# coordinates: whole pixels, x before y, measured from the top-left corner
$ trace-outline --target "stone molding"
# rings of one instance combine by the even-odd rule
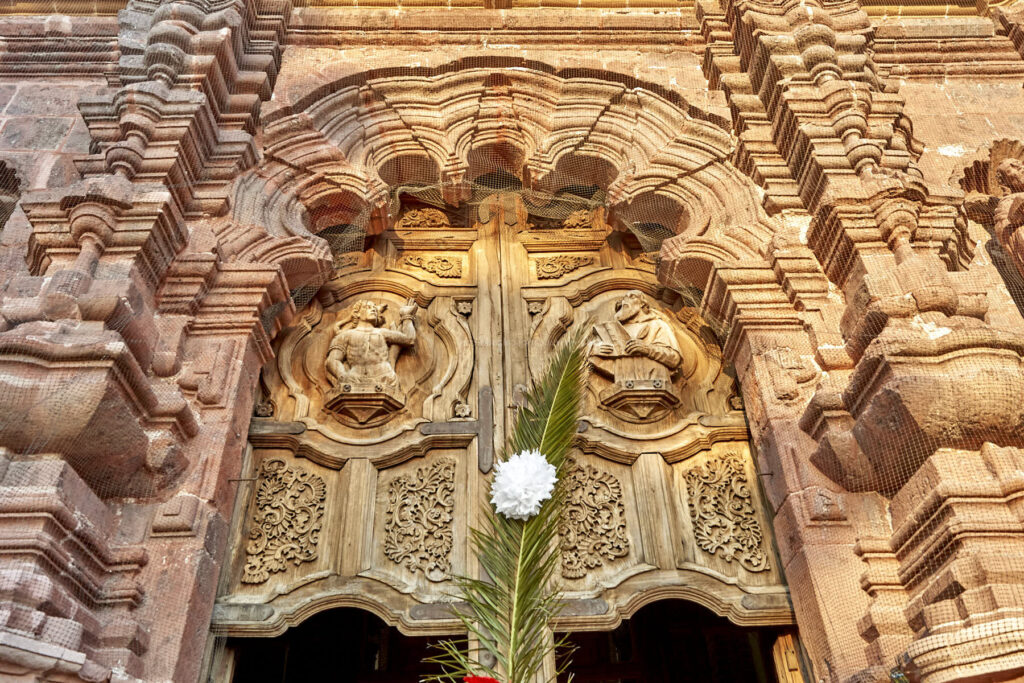
[[[776,536],[794,539],[781,547],[783,564],[800,566],[811,579],[839,571],[853,575],[856,565],[815,567],[823,551],[805,552],[802,538],[815,539],[815,531],[786,514],[788,496],[812,486],[862,492],[865,509],[875,508],[881,493],[892,507],[922,469],[946,449],[979,449],[985,441],[1015,445],[1022,440],[1016,406],[1005,403],[1003,386],[1016,384],[1024,350],[1010,340],[1021,335],[1020,317],[984,291],[1002,281],[991,263],[978,263],[951,191],[926,185],[916,162],[924,148],[914,139],[896,85],[885,81],[887,52],[899,42],[902,58],[916,47],[893,23],[873,29],[861,3],[730,2],[699,2],[698,13],[707,45],[704,67],[712,86],[721,88],[729,101],[738,135],[737,165],[763,186],[765,207],[798,229],[771,245],[772,272],[714,270],[703,302],[730,330],[724,349],[744,378],[744,401],[764,471],[785,473],[765,481],[777,506]],[[842,680],[919,648],[921,635],[887,546],[893,531],[873,517],[848,519],[867,569],[859,598],[853,589],[824,603],[794,586],[798,622],[823,624],[823,635],[805,640],[815,666],[834,671]],[[972,59],[968,71],[979,74],[999,63],[1017,64],[1004,40],[989,31],[969,46],[984,53],[986,60]],[[778,383],[809,364],[827,373],[819,379],[807,373],[808,392],[785,390],[791,401],[779,400]],[[915,58],[910,75],[952,70],[955,60],[967,58],[952,41],[936,67]],[[849,638],[837,608],[859,624],[868,646],[863,656],[838,643]],[[987,373],[985,381],[963,383],[949,365],[953,358]],[[964,20],[957,26],[985,30],[984,21]],[[772,349],[786,348],[787,362],[773,361]],[[1002,329],[986,320],[1014,321],[1014,329]],[[924,521],[916,517],[908,527],[922,534]],[[989,674],[1009,664],[992,659]],[[806,457],[816,466],[810,472],[799,463]],[[785,299],[768,293],[781,284]],[[836,532],[836,543],[847,542],[847,534]]]

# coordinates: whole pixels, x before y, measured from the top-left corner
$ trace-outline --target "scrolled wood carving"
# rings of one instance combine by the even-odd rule
[[[397,222],[396,227],[401,228],[426,228],[449,227],[450,223],[448,217],[443,211],[433,208],[424,208],[420,209],[412,209],[405,212]]]
[[[749,571],[756,572],[769,570],[768,558],[762,546],[763,534],[754,511],[751,492],[742,459],[734,453],[725,457],[708,459],[703,465],[692,468],[685,475],[689,496],[688,504],[698,546],[709,554],[720,557],[730,563],[736,560]]]
[[[536,260],[537,279],[556,279],[574,271],[584,266],[592,264],[595,259],[591,256],[586,256],[562,254],[550,257],[541,257]]]
[[[455,496],[455,459],[445,458],[418,468],[415,473],[398,476],[389,483],[384,528],[384,553],[387,558],[414,573],[420,570],[429,581],[438,582],[445,580],[450,575],[453,540],[452,520]]]
[[[602,472],[590,465],[569,461],[566,482],[567,496],[559,527],[561,555],[561,575],[566,578],[581,578],[591,570],[629,555],[630,544],[627,536],[621,484],[615,476],[607,472]]]
[[[283,572],[289,564],[297,565],[315,560],[318,556],[318,547],[326,494],[325,482],[321,477],[298,466],[289,467],[284,460],[275,458],[263,461],[260,469],[253,518],[246,547],[247,560],[243,572],[242,583],[257,584],[267,581],[271,573]]]
[[[460,278],[462,275],[462,260],[456,257],[438,256],[430,257],[415,255],[405,257],[405,263],[414,266],[443,278]]]

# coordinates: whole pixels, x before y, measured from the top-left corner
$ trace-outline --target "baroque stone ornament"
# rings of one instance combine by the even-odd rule
[[[272,573],[284,571],[288,564],[297,565],[315,560],[318,556],[318,545],[322,524],[326,492],[325,482],[321,477],[298,466],[289,467],[283,459],[272,458],[264,461],[260,469],[253,518],[245,551],[247,559],[243,572],[242,583],[257,584],[267,581]]]
[[[421,572],[430,582],[444,581],[450,574],[453,539],[452,521],[455,496],[455,459],[445,458],[416,469],[415,476],[408,474],[397,477],[389,483],[384,530],[384,553],[390,560],[414,573]]]
[[[587,351],[593,373],[612,382],[612,387],[598,392],[602,406],[620,418],[633,422],[643,422],[657,420],[678,403],[679,399],[674,390],[673,381],[683,361],[678,341],[669,324],[656,313],[642,293],[634,289],[625,293],[616,304],[614,320],[596,324]]]
[[[452,257],[440,256],[428,257],[416,255],[404,257],[405,263],[414,266],[443,278],[458,278],[462,276],[463,272],[462,263],[461,259]]]
[[[358,426],[369,426],[381,423],[406,404],[394,366],[401,348],[414,345],[416,338],[414,318],[416,305],[413,300],[399,310],[400,322],[396,329],[384,327],[384,312],[387,306],[368,300],[360,300],[353,308],[351,321],[342,324],[330,344],[325,370],[335,385],[325,400],[326,408]]]
[[[578,269],[584,266],[592,264],[595,259],[591,256],[586,256],[561,254],[553,257],[541,257],[536,260],[537,275],[538,279],[553,279],[561,277]]]
[[[721,458],[713,458],[687,472],[685,478],[689,495],[688,504],[698,546],[707,553],[718,556],[731,563],[736,559],[747,571],[756,572],[769,570],[769,561],[762,545],[763,534],[752,504],[752,495],[742,461],[735,453]]]
[[[567,496],[559,530],[561,554],[561,573],[563,577],[571,579],[584,577],[588,571],[627,556],[630,550],[630,543],[626,533],[625,514],[622,499],[622,488],[618,479],[610,473],[601,471],[590,465],[570,461],[567,468],[566,481]]]

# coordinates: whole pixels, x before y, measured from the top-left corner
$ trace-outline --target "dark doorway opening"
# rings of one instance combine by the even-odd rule
[[[773,647],[778,637],[792,629],[767,627],[745,628],[736,625],[695,604],[677,599],[649,604],[613,631],[571,633],[569,641],[575,648],[571,670],[576,683],[779,683],[773,658]],[[327,681],[334,683],[415,683],[437,670],[423,663],[423,659],[437,652],[429,646],[438,639],[405,636],[370,613],[357,609],[336,609],[316,615],[277,638],[231,638],[226,645],[235,653],[233,683],[304,683]]]
[[[748,628],[740,627],[696,604],[680,600],[669,600],[654,603],[643,608],[613,631],[597,632],[581,632],[570,634],[569,643],[576,648],[572,655],[571,671],[575,683],[779,683],[772,657],[775,640],[787,629],[764,627]],[[560,681],[569,680],[565,675]]]
[[[331,610],[316,615],[277,638],[232,638],[228,645],[235,650],[235,668],[231,683],[415,683],[422,676],[436,672],[422,661],[426,657],[436,653],[429,646],[435,639],[403,636],[397,629],[388,626],[379,618],[363,610],[347,608]]]

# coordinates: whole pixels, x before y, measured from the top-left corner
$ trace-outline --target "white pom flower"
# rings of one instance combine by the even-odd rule
[[[537,449],[518,453],[495,466],[495,476],[491,489],[491,501],[497,512],[513,519],[526,520],[539,513],[542,503],[552,496],[557,477],[556,469]]]

